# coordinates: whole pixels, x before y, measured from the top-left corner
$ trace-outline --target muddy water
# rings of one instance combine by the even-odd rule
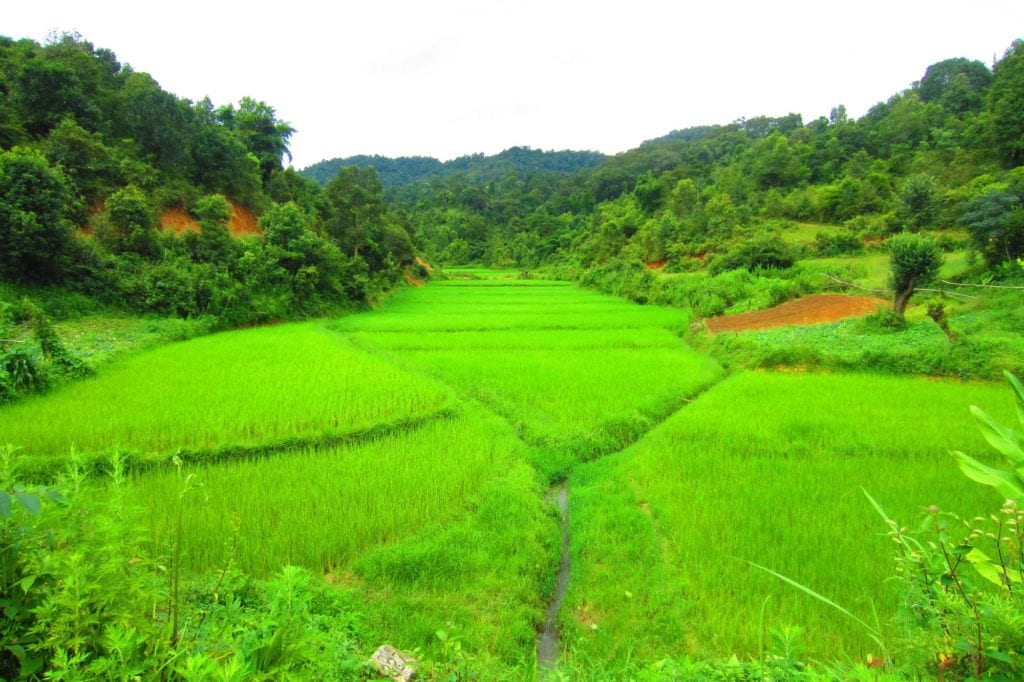
[[[552,489],[550,499],[558,508],[561,521],[561,558],[554,591],[547,611],[545,625],[539,637],[537,647],[537,665],[540,670],[550,670],[558,658],[560,633],[556,623],[568,584],[570,563],[569,550],[568,505],[568,486],[564,483]]]

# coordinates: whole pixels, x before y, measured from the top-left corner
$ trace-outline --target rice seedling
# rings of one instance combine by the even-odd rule
[[[4,441],[19,445],[28,456],[50,455],[63,456],[74,449],[81,453],[115,450],[166,453],[181,448],[200,450],[234,446],[248,446],[357,432],[378,425],[436,413],[451,404],[451,393],[435,381],[406,373],[357,349],[313,323],[262,328],[212,335],[140,353],[105,366],[97,377],[0,409],[0,430]]]
[[[444,281],[435,287],[404,292],[380,312],[342,319],[336,328],[361,347],[381,351],[403,367],[432,375],[504,417],[526,442],[537,447],[530,458],[551,477],[558,478],[575,462],[619,449],[682,404],[683,400],[719,379],[722,369],[714,362],[692,351],[671,331],[685,325],[686,317],[675,310],[641,306],[559,283],[528,280],[529,287],[518,281],[493,281],[482,287]]]
[[[256,576],[267,576],[288,563],[327,573],[340,570],[367,548],[393,542],[464,515],[468,504],[487,482],[497,478],[523,456],[523,447],[500,420],[479,410],[468,409],[458,416],[434,420],[414,430],[402,430],[353,444],[326,448],[305,448],[276,456],[204,466],[164,467],[144,473],[134,480],[135,501],[145,509],[146,524],[153,529],[157,544],[170,544],[177,513],[176,501],[185,478],[191,476],[195,490],[185,498],[183,547],[184,565],[193,572],[221,567],[230,563]]]
[[[333,327],[341,331],[401,331],[420,332],[429,331],[549,329],[591,329],[645,327],[657,326],[681,331],[689,321],[687,313],[679,309],[644,307],[560,282],[555,283],[538,280],[511,281],[491,280],[460,282],[456,280],[437,283],[425,288],[406,290],[391,300],[387,306],[370,314],[350,316],[337,321]]]
[[[578,470],[571,479],[574,581],[563,620],[581,657],[656,656],[668,650],[702,656],[755,655],[761,637],[755,617],[768,597],[767,627],[780,631],[791,624],[803,628],[807,648],[814,657],[837,658],[845,651],[858,657],[877,648],[857,626],[833,610],[746,563],[752,561],[772,569],[822,593],[871,623],[875,609],[882,624],[894,613],[895,595],[885,580],[892,570],[889,542],[881,523],[860,489],[867,490],[892,515],[912,525],[928,505],[937,504],[971,516],[998,504],[990,490],[965,482],[948,452],[952,448],[988,457],[967,404],[991,406],[997,415],[1010,414],[1001,386],[864,375],[786,375],[750,371],[723,382],[622,453]]]

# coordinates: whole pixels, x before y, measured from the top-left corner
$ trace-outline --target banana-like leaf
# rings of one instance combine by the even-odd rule
[[[1012,374],[1008,371],[1004,371],[1004,375],[1015,392],[1018,417],[1023,428],[1024,426],[1024,385]]]
[[[975,481],[995,488],[1005,499],[1012,499],[1019,503],[1024,502],[1024,481],[1009,472],[984,465],[962,452],[951,453],[957,458],[959,465],[964,474]]]
[[[982,434],[989,443],[1016,466],[1024,465],[1024,436],[1011,429],[1003,426],[977,406],[971,406],[971,411],[979,424]]]

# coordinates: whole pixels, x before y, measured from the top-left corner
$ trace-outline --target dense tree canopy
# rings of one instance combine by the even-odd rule
[[[807,123],[797,114],[755,117],[670,132],[618,156],[514,147],[494,156],[472,155],[446,162],[425,158],[356,157],[322,162],[300,173],[284,166],[294,129],[269,104],[246,96],[236,103],[190,102],[163,90],[157,81],[77,36],[62,36],[46,44],[0,38],[0,141],[5,179],[0,196],[3,277],[11,280],[65,281],[138,309],[220,315],[228,322],[316,313],[339,300],[362,302],[375,299],[421,256],[446,264],[479,264],[530,269],[547,264],[589,269],[616,262],[645,263],[674,270],[784,267],[795,255],[779,243],[780,231],[796,222],[831,223],[841,230],[815,242],[820,254],[846,252],[904,230],[922,231],[961,226],[991,269],[1021,257],[1022,185],[1014,168],[1024,162],[1024,43],[1015,42],[991,71],[982,63],[954,57],[929,66],[919,81],[853,120],[842,105]],[[263,234],[232,238],[229,224],[239,207],[258,215]],[[187,213],[181,236],[160,233],[161,215]]]
[[[406,224],[384,204],[375,174],[351,169],[341,174],[332,194],[283,165],[294,128],[278,118],[273,106],[249,97],[218,107],[208,99],[193,103],[163,90],[155,78],[119,62],[112,51],[97,48],[77,35],[63,35],[43,44],[0,37],[0,276],[8,280],[46,282],[64,280],[67,285],[136,309],[179,315],[216,315],[226,324],[322,311],[343,303],[369,301],[401,278],[400,263],[411,261],[416,251]],[[237,209],[267,216],[263,229],[272,232],[269,242],[259,235],[236,240],[228,229]],[[161,234],[162,215],[174,211],[180,235]],[[282,241],[279,225],[301,225],[299,233]]]
[[[7,152],[0,152],[0,273],[4,278],[42,282],[60,279],[62,260],[70,240],[70,227],[66,219],[68,186],[60,170],[52,167],[40,153],[18,148]]]

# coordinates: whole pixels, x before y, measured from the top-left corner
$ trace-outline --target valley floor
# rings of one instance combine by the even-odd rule
[[[947,451],[954,449],[991,460],[967,406],[977,404],[1001,419],[1013,414],[1003,385],[875,375],[729,371],[680,340],[690,321],[682,310],[638,306],[561,282],[506,279],[447,280],[403,291],[380,310],[336,319],[223,333],[130,354],[101,365],[97,376],[0,410],[0,432],[22,447],[23,470],[41,479],[58,477],[70,453],[89,470],[103,470],[113,451],[131,474],[130,499],[157,548],[175,546],[192,577],[230,567],[265,578],[291,563],[321,576],[351,604],[353,649],[362,658],[385,642],[423,658],[429,678],[524,679],[538,672],[570,679],[652,678],[694,660],[764,660],[766,649],[796,661],[860,660],[879,653],[877,642],[854,621],[754,565],[771,569],[821,593],[896,638],[889,625],[898,605],[887,528],[862,492],[867,491],[892,517],[912,525],[932,503],[968,516],[986,514],[999,504],[991,491],[964,480]]]

